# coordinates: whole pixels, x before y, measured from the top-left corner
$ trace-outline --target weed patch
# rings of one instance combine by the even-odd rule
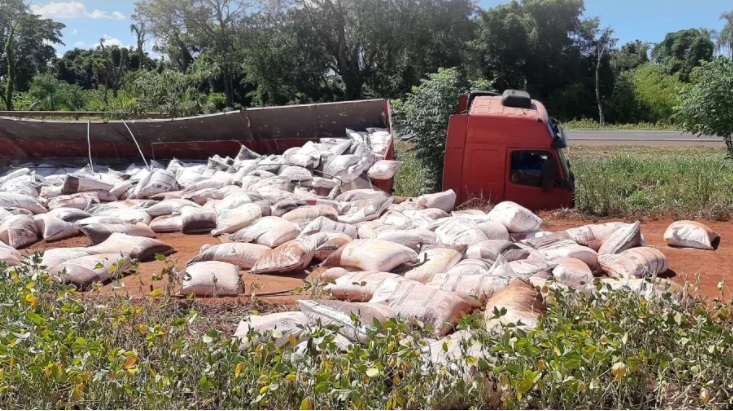
[[[576,209],[590,214],[604,216],[643,215],[671,215],[679,218],[702,217],[717,219],[727,219],[733,207],[733,162],[725,158],[725,151],[717,149],[697,149],[625,147],[621,148],[585,147],[573,147],[570,154],[571,166],[576,178]]]
[[[167,297],[138,301],[112,296],[108,301],[86,299],[72,289],[54,282],[35,261],[15,268],[0,267],[0,312],[5,326],[0,331],[0,408],[222,408],[229,409],[274,408],[287,409],[507,407],[511,408],[721,408],[733,406],[733,344],[731,303],[718,299],[709,303],[687,298],[678,304],[667,291],[647,300],[639,293],[618,290],[587,294],[546,288],[547,313],[535,330],[526,331],[510,326],[501,334],[489,334],[481,328],[483,313],[479,311],[461,320],[458,327],[471,335],[460,343],[457,358],[441,362],[432,361],[428,346],[439,356],[449,345],[437,343],[422,328],[395,320],[376,325],[367,344],[340,348],[336,340],[337,327],[303,324],[305,341],[280,348],[273,343],[277,332],[245,346],[231,338],[231,330],[245,316],[265,307],[231,307],[221,310]]]
[[[588,119],[582,119],[563,122],[563,127],[568,130],[639,130],[662,131],[675,131],[680,130],[679,126],[673,124],[655,123],[616,124],[609,124],[607,123],[602,126],[596,120]]]
[[[394,186],[394,195],[406,197],[415,197],[421,195],[426,183],[426,170],[422,163],[418,160],[411,144],[400,140],[395,140],[395,159],[402,162],[402,165],[395,177]]]

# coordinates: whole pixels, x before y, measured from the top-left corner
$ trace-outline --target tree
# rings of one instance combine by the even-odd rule
[[[325,70],[331,70],[339,76],[344,85],[345,100],[361,99],[364,91],[362,87],[377,74],[379,63],[385,64],[388,59],[396,57],[404,36],[400,23],[401,12],[398,6],[400,2],[391,0],[294,0],[287,13],[294,21],[297,35],[303,40],[301,44],[311,57],[322,56],[327,57]]]
[[[104,101],[108,104],[108,90],[112,90],[113,95],[116,99],[118,92],[122,85],[123,78],[127,70],[129,59],[129,49],[114,45],[112,46],[105,46],[104,39],[100,39],[100,44],[97,49],[99,52],[95,57],[93,64],[93,72],[97,84],[104,86]]]
[[[44,111],[69,111],[84,110],[87,100],[87,94],[81,87],[64,82],[57,79],[52,74],[41,74],[34,78],[27,94],[30,100],[31,105],[29,109]]]
[[[384,58],[377,61],[377,72],[366,83],[367,91],[370,95],[390,97],[403,96],[426,75],[435,72],[442,67],[463,67],[470,56],[470,44],[475,39],[476,25],[472,17],[476,11],[474,3],[469,0],[421,0],[410,2],[402,2],[400,6],[401,14],[399,18],[401,30],[410,35],[398,37],[402,42],[391,42],[392,50]]]
[[[127,96],[131,96],[133,100],[128,113],[135,116],[141,116],[148,112],[161,112],[176,117],[196,115],[214,112],[217,108],[209,97],[210,93],[205,92],[205,85],[213,78],[219,75],[219,68],[209,60],[205,58],[198,58],[195,63],[184,72],[172,70],[165,70],[160,73],[153,71],[145,71],[128,73],[122,92]]]
[[[11,111],[13,110],[13,100],[15,77],[15,68],[14,43],[15,27],[11,27],[5,43],[4,48],[8,64],[6,84],[6,88],[4,92],[0,92],[0,97],[3,97],[5,102],[6,110]]]
[[[700,135],[715,135],[724,138],[729,157],[733,157],[733,111],[729,108],[730,102],[733,98],[733,63],[727,57],[719,57],[712,61],[704,63],[693,71],[694,82],[684,87],[680,94],[680,104],[675,109],[677,120],[686,131]]]
[[[240,34],[239,29],[247,11],[253,4],[246,0],[143,0],[136,3],[134,18],[161,42],[159,49],[170,55],[179,65],[179,69],[186,70],[193,62],[194,56],[206,54],[219,67],[228,106],[234,106],[234,77],[241,75],[242,66],[236,46]]]
[[[597,33],[597,39],[595,42],[596,53],[595,78],[595,91],[599,117],[599,123],[602,127],[604,124],[604,120],[603,107],[601,97],[601,90],[600,75],[604,56],[608,51],[609,49],[613,48],[617,40],[612,38],[613,30],[609,28],[605,28],[603,29],[594,29]]]
[[[309,40],[299,37],[296,17],[277,13],[257,13],[247,18],[246,28],[241,39],[244,60],[246,81],[255,87],[250,94],[255,105],[277,105],[332,101],[344,98],[334,72],[330,74],[327,69],[328,61],[326,55],[309,52],[304,44]]]
[[[132,24],[130,26],[131,33],[135,34],[137,42],[137,69],[140,70],[145,70],[145,59],[144,46],[146,41],[146,37],[147,33],[145,29],[145,23],[138,24],[140,25]]]
[[[0,4],[0,45],[4,46],[13,31],[12,48],[14,59],[13,64],[15,72],[13,76],[13,88],[17,91],[26,91],[33,77],[38,73],[44,72],[51,61],[56,58],[54,44],[63,44],[61,40],[61,31],[65,25],[32,14],[23,0],[2,0]],[[7,54],[3,46],[0,50],[0,79],[10,75],[7,71],[10,66]]]
[[[530,16],[523,12],[519,3],[514,2],[480,12],[479,37],[474,44],[478,57],[479,70],[485,78],[494,78],[498,89],[516,88],[527,89],[527,60],[531,48],[529,31],[533,23]]]
[[[433,72],[440,67],[460,65],[465,61],[467,45],[473,34],[472,14],[475,8],[471,0],[294,0],[248,18],[242,35],[242,46],[248,80],[257,84],[256,99],[269,95],[280,101],[318,100],[324,97],[354,99],[369,96],[391,97],[405,95],[427,72]]]
[[[680,79],[686,82],[690,80],[690,75],[693,69],[701,64],[701,61],[710,61],[713,56],[713,52],[715,47],[709,33],[704,33],[697,29],[688,29],[667,34],[662,42],[656,45],[652,52],[652,56],[656,62],[664,66],[668,73],[672,74],[676,73],[680,73]]]
[[[424,192],[433,192],[440,189],[442,182],[442,172],[444,159],[447,128],[450,115],[455,113],[457,109],[459,96],[473,89],[484,89],[488,87],[485,81],[469,81],[464,73],[454,68],[449,69],[439,69],[437,73],[432,73],[408,94],[404,101],[394,101],[394,116],[397,132],[414,143],[417,158],[426,168]]]
[[[726,49],[731,59],[733,59],[733,12],[726,12],[721,15],[720,19],[725,20],[725,24],[723,28],[720,32],[717,39],[717,44],[716,44],[718,51],[722,51],[722,49]]]
[[[699,31],[701,36],[709,40],[715,45],[717,41],[719,34],[716,30],[707,28],[706,27],[702,27],[698,29]]]
[[[597,50],[594,36],[598,25],[595,19],[581,19],[584,9],[582,0],[515,0],[510,3],[486,10],[480,13],[478,38],[473,44],[478,57],[477,65],[484,78],[492,79],[498,90],[513,88],[524,89],[536,98],[543,100],[551,111],[561,117],[595,117],[597,102],[590,90],[594,88],[594,71],[597,67]],[[599,72],[601,95],[612,88],[612,75],[605,51]]]
[[[2,45],[2,49],[0,49],[0,59],[3,67],[0,70],[7,70],[8,66],[7,55],[9,49],[8,44],[13,41],[10,37],[14,37],[18,29],[19,24],[24,15],[28,13],[28,9],[23,0],[5,0],[0,3],[0,45]],[[0,71],[0,74],[10,75],[4,71]]]
[[[637,123],[644,122],[669,124],[673,123],[673,108],[679,103],[678,96],[683,84],[679,78],[679,74],[668,74],[660,64],[647,63],[633,69],[625,71],[618,77],[614,88],[610,110],[615,121],[626,123]]]
[[[620,49],[611,51],[611,65],[616,75],[617,76],[624,72],[635,68],[650,61],[648,55],[649,57],[650,43],[639,40],[634,40],[623,45]]]
[[[49,71],[59,79],[69,83],[78,85],[85,89],[93,89],[106,84],[104,76],[99,73],[107,69],[108,60],[114,57],[118,66],[121,62],[125,67],[117,68],[121,77],[125,72],[133,71],[141,67],[155,67],[157,64],[155,60],[151,59],[147,53],[143,51],[142,56],[144,62],[141,66],[139,62],[140,54],[138,48],[134,54],[130,50],[113,45],[105,45],[103,50],[100,46],[90,49],[81,49],[77,48],[66,51],[64,55],[54,61]]]

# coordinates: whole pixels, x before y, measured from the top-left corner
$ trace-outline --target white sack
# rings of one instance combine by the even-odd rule
[[[536,215],[526,208],[516,203],[509,201],[505,201],[496,205],[488,214],[490,220],[501,223],[512,233],[533,231],[539,229],[543,221]]]

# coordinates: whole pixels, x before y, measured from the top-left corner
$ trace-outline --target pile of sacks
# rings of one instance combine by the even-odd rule
[[[260,341],[263,335],[276,331],[278,344],[285,345],[304,338],[304,324],[338,325],[339,342],[344,347],[365,341],[375,321],[383,322],[395,317],[430,327],[438,338],[426,349],[433,361],[442,362],[461,353],[461,341],[472,338],[469,332],[449,334],[461,316],[482,309],[487,330],[500,330],[509,324],[523,328],[534,328],[545,310],[544,293],[552,286],[588,293],[595,292],[594,278],[601,277],[602,293],[610,289],[628,289],[651,299],[669,292],[678,299],[683,291],[672,282],[656,277],[667,270],[667,257],[657,249],[645,246],[638,222],[593,224],[558,232],[541,231],[542,219],[514,202],[501,202],[488,213],[478,210],[454,211],[455,193],[448,191],[389,205],[378,218],[355,224],[343,222],[340,215],[332,219],[321,215],[306,225],[297,237],[249,261],[254,265],[251,271],[271,273],[302,269],[314,260],[323,262],[311,275],[328,281],[327,288],[334,300],[299,300],[299,311],[252,316],[242,321],[235,335],[246,345]],[[215,258],[208,248],[204,252],[206,260]],[[335,243],[325,249],[320,247],[330,240]],[[471,347],[479,356],[483,347]],[[361,320],[356,324],[352,320],[355,315]]]
[[[70,170],[45,166],[17,169],[0,177],[0,258],[11,266],[23,260],[19,250],[43,239],[49,242],[85,234],[93,246],[47,250],[41,262],[53,276],[83,288],[127,271],[133,260],[145,261],[176,250],[155,238],[158,233],[210,234],[223,237],[223,244],[204,246],[184,269],[181,294],[201,296],[240,295],[245,291],[239,273],[244,270],[254,274],[287,274],[321,264],[316,275],[330,282],[327,287],[335,301],[300,301],[300,311],[252,317],[241,324],[238,336],[247,336],[252,328],[261,331],[276,329],[297,337],[296,325],[319,320],[344,326],[343,338],[351,342],[362,341],[371,321],[398,317],[431,327],[439,337],[444,337],[463,314],[484,309],[487,329],[496,329],[510,323],[533,328],[545,308],[541,291],[551,275],[558,281],[548,284],[592,293],[595,276],[612,288],[642,289],[644,279],[667,271],[667,259],[658,249],[644,246],[639,223],[593,224],[558,232],[541,231],[542,219],[514,202],[502,202],[489,211],[455,209],[456,193],[449,191],[400,200],[370,186],[373,180],[393,178],[400,162],[384,160],[389,132],[371,129],[366,133],[351,133],[349,139],[326,139],[287,150],[283,155],[259,155],[244,147],[235,158],[212,157],[206,164],[188,164],[174,159],[166,167],[154,162],[148,167],[129,166],[125,171],[84,169]],[[718,235],[697,222],[675,222],[665,235],[670,245],[714,249]],[[649,297],[673,285],[658,279]],[[359,327],[349,324],[353,313],[363,318]]]
[[[214,156],[204,163],[187,163],[173,159],[166,167],[153,160],[146,166],[131,165],[123,171],[97,166],[78,169],[50,164],[42,164],[14,169],[0,176],[0,258],[8,265],[17,265],[23,258],[18,250],[44,240],[49,243],[80,235],[86,235],[94,245],[82,251],[73,249],[67,253],[55,250],[46,253],[82,258],[118,252],[135,246],[161,250],[160,242],[152,241],[158,233],[179,232],[190,234],[232,235],[232,240],[253,242],[272,248],[296,237],[303,225],[321,214],[334,219],[342,210],[346,221],[354,223],[378,216],[387,206],[386,194],[372,189],[372,182],[391,179],[402,163],[385,159],[392,136],[387,130],[369,129],[365,132],[347,131],[349,139],[326,138],[287,150],[281,155],[260,155],[243,146],[235,158]],[[62,279],[84,287],[95,280],[104,281],[108,275],[90,276],[68,275]],[[63,260],[47,257],[43,263],[53,273]],[[201,295],[200,279],[193,274],[189,292]],[[191,273],[206,271],[211,264],[192,264]],[[230,283],[222,281],[218,284],[223,294],[232,294]],[[379,194],[379,201],[371,201],[376,196],[360,195],[362,189]],[[76,264],[87,268],[96,266],[89,258]],[[137,243],[116,248],[111,245],[121,242],[131,242],[132,237]],[[135,255],[127,253],[123,258],[136,259]],[[234,273],[233,266],[221,272]],[[163,254],[175,252],[169,246]],[[118,261],[114,267],[126,266]]]

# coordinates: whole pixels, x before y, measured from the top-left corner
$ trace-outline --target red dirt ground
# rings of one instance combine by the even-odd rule
[[[298,297],[289,292],[283,295],[269,296],[267,294],[283,292],[302,286],[307,273],[302,273],[291,275],[254,275],[247,273],[243,273],[246,297],[203,298],[198,300],[207,303],[225,302],[229,303],[238,301],[249,302],[251,293],[254,292],[262,302],[274,304],[294,304]],[[103,295],[128,295],[132,297],[150,296],[151,291],[157,289],[164,291],[168,279],[154,280],[154,276],[166,268],[166,262],[153,261],[141,264],[137,273],[114,282],[107,283],[99,290],[94,292]],[[221,239],[208,235],[184,235],[180,233],[158,234],[158,239],[174,247],[178,251],[168,259],[175,263],[176,268],[182,270],[186,267],[186,262],[198,254],[202,245],[222,243]],[[41,242],[31,247],[29,251],[44,250],[55,248],[88,246],[92,245],[90,240],[85,237],[75,237],[65,240],[51,243]]]
[[[717,288],[719,282],[724,281],[729,289],[733,284],[733,222],[725,222],[696,219],[721,234],[720,244],[717,250],[712,251],[682,248],[668,247],[662,235],[666,229],[674,220],[666,217],[654,220],[642,220],[642,234],[648,246],[658,248],[667,256],[669,263],[669,271],[664,275],[681,285],[687,282],[694,283],[699,280],[699,293],[706,297],[719,297],[720,293]],[[550,231],[556,231],[591,223],[617,221],[634,222],[634,219],[553,219],[549,213],[544,213],[545,223],[544,228]],[[730,289],[724,297],[730,297]]]
[[[721,280],[733,286],[733,223],[700,220],[722,235],[719,249],[712,251],[673,248],[666,246],[662,233],[673,220],[668,218],[663,219],[642,221],[642,232],[648,245],[659,248],[668,258],[670,270],[668,274],[673,281],[683,284],[687,281],[695,283],[699,275],[701,294],[708,297],[720,296],[717,286]],[[243,273],[246,297],[234,298],[200,299],[203,303],[240,302],[250,302],[250,295],[254,292],[263,303],[291,305],[304,294],[296,295],[288,291],[302,286],[302,281],[306,276],[305,272],[294,275],[255,275]],[[138,273],[106,285],[98,292],[103,295],[111,295],[115,293],[137,297],[148,296],[153,289],[164,290],[166,280],[153,280],[153,276],[165,268],[165,263],[155,261],[141,264]],[[175,262],[176,267],[181,271],[185,266],[187,261],[196,255],[202,245],[220,243],[221,239],[206,235],[193,236],[177,234],[159,234],[158,238],[179,250],[169,258]],[[551,232],[596,222],[621,221],[618,219],[603,219],[593,220],[577,218],[566,219],[554,218],[551,213],[542,213],[546,221],[544,228]],[[88,239],[83,236],[49,244],[44,242],[39,243],[28,250],[43,250],[62,247],[74,247],[91,245]]]

